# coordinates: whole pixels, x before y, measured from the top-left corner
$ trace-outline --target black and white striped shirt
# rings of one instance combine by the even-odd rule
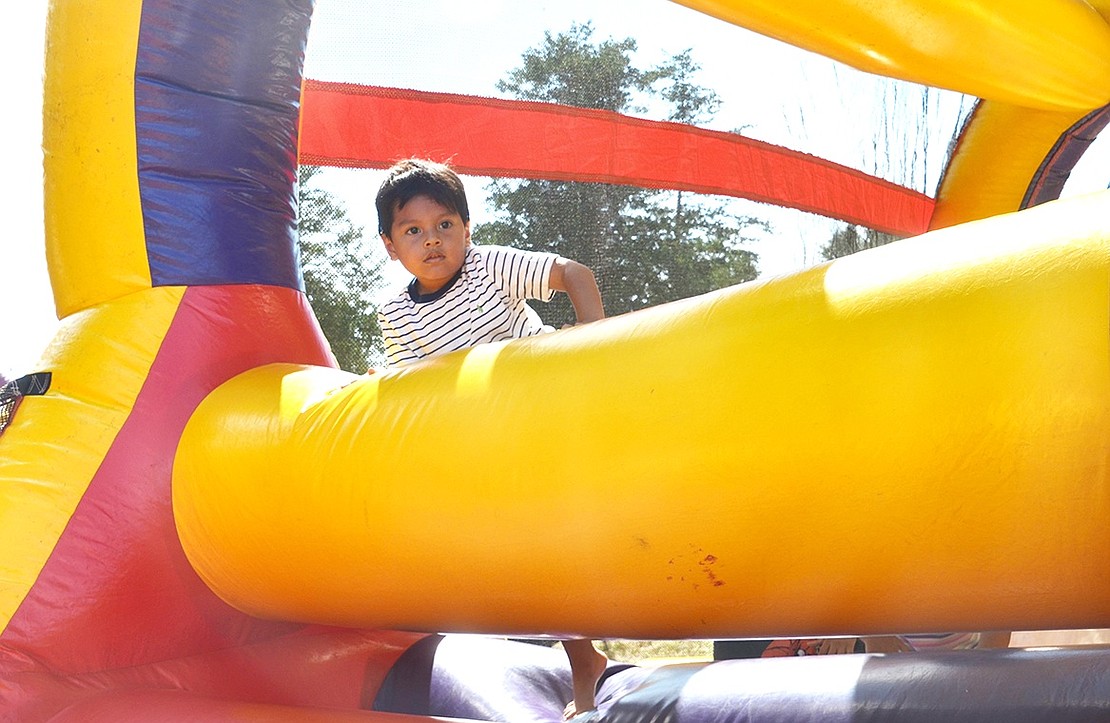
[[[425,297],[418,295],[414,279],[405,291],[384,303],[378,313],[388,364],[394,365],[462,349],[489,342],[537,335],[551,330],[527,304],[526,299],[550,300],[555,295],[549,284],[551,270],[558,258],[557,254],[529,251],[497,246],[471,246],[467,251],[460,273],[442,289]]]

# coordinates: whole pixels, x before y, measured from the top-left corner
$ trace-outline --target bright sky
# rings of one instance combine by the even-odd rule
[[[896,158],[889,169],[869,151],[874,140],[883,81],[712,19],[666,0],[563,0],[559,2],[424,0],[419,16],[411,10],[416,3],[391,0],[317,0],[305,72],[313,78],[490,95],[496,82],[518,63],[523,51],[541,42],[544,28],[561,33],[577,20],[592,19],[596,39],[635,37],[639,45],[638,65],[650,66],[690,47],[703,70],[698,82],[719,92],[724,104],[712,127],[726,131],[744,125],[749,136],[809,152],[933,192],[946,142],[961,96],[936,92],[935,125],[938,135],[930,141],[932,160],[921,177],[904,178]],[[6,131],[8,168],[4,178],[3,208],[8,227],[3,239],[4,278],[0,283],[0,373],[10,376],[30,371],[57,328],[46,269],[42,224],[41,77],[46,0],[13,3],[8,13],[9,27],[17,28],[0,47],[0,58],[9,71]],[[758,248],[763,273],[781,273],[816,262],[815,247],[828,239],[830,223],[816,217],[759,206],[776,225],[776,235]],[[376,224],[369,203],[378,182],[374,173],[330,171],[323,185],[345,198],[356,223],[371,229]],[[1110,179],[1110,138],[1104,133],[1073,173],[1067,189],[1073,193],[1105,187]],[[467,184],[471,195],[480,195],[481,180]],[[486,220],[477,202],[473,220]]]
[[[765,141],[787,145],[850,165],[858,165],[874,138],[868,127],[879,125],[880,98],[876,90],[887,82],[664,0],[570,0],[526,3],[492,0],[472,4],[449,0],[391,3],[385,6],[354,0],[319,0],[314,18],[305,73],[314,78],[482,95],[495,95],[495,84],[519,63],[524,51],[541,43],[545,29],[557,34],[588,19],[595,29],[594,40],[635,38],[638,45],[637,63],[642,67],[657,64],[690,47],[702,70],[697,81],[720,94],[724,107],[710,126],[724,131],[747,125],[747,134]]]
[[[0,66],[9,70],[6,81],[7,109],[5,115],[6,167],[3,176],[4,191],[0,196],[6,228],[0,241],[3,274],[0,278],[0,373],[9,378],[28,372],[54,334],[57,325],[47,273],[42,222],[42,154],[41,149],[42,75],[46,6],[45,0],[12,3],[6,10],[8,28],[15,28],[0,45]]]

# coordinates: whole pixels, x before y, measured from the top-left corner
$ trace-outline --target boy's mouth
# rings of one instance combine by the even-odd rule
[[[441,260],[445,258],[444,254],[438,252],[434,252],[427,255],[424,260],[426,262],[432,262]]]

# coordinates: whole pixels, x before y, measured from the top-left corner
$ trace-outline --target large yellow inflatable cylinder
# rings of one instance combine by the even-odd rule
[[[786,3],[775,0],[676,0],[679,4],[846,63],[861,70],[1031,108],[1050,110],[1090,110],[1110,102],[1110,25],[1100,12],[1106,12],[1105,0],[1093,4],[1080,0],[1011,0],[1005,3],[988,0],[801,0]]]
[[[765,283],[754,283],[544,336],[481,347],[364,378],[324,369],[284,365],[259,367],[220,386],[198,409],[185,431],[174,467],[174,508],[182,542],[197,572],[228,602],[256,615],[368,627],[649,638],[1110,627],[1110,237],[1104,225],[1110,195],[1104,193],[935,232]]]

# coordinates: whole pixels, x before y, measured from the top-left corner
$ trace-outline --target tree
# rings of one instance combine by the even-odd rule
[[[872,229],[848,224],[834,232],[832,238],[819,250],[823,260],[830,260],[853,254],[859,251],[877,247],[898,240],[897,236]],[[864,234],[859,233],[861,227]]]
[[[303,165],[298,168],[299,196],[298,228],[300,240],[300,257],[308,300],[342,369],[361,374],[373,363],[379,363],[384,354],[372,296],[374,289],[382,284],[381,272],[384,262],[373,257],[366,245],[363,228],[352,223],[342,202],[332,194],[314,185],[313,180],[322,169]]]
[[[474,235],[480,242],[551,251],[589,265],[597,275],[607,313],[621,313],[701,293],[755,278],[757,255],[742,248],[747,230],[766,225],[756,219],[728,214],[724,204],[678,192],[656,191],[631,186],[554,181],[494,180],[487,189],[495,220],[475,226]],[[498,90],[518,98],[627,113],[645,110],[639,103],[661,104],[669,110],[668,119],[689,124],[711,118],[721,103],[716,94],[693,83],[698,68],[688,49],[658,67],[642,70],[633,65],[634,39],[593,41],[593,27],[585,23],[556,36],[546,32],[542,44],[524,53],[521,64],[498,83]],[[545,321],[557,327],[574,319],[568,300],[561,296],[554,302],[536,308]]]

